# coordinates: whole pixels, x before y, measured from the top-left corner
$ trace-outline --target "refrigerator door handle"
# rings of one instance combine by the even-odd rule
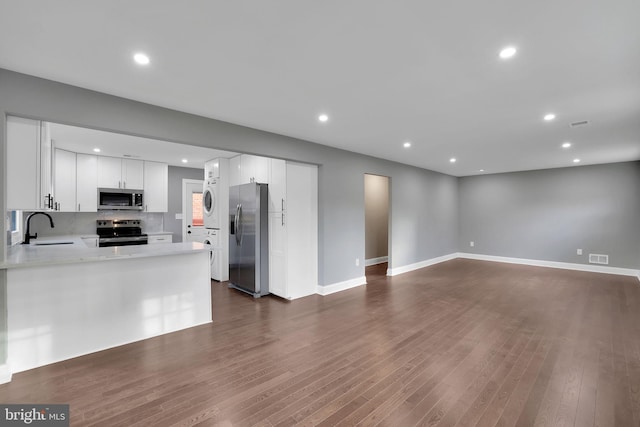
[[[242,221],[242,204],[240,204],[239,203],[237,212],[238,218],[236,225],[237,229],[236,240],[239,246],[240,245],[242,244],[242,237],[243,232]]]
[[[239,245],[238,234],[238,227],[239,213],[239,209],[240,205],[238,203],[236,206],[236,212],[234,218],[234,228],[233,233],[235,236],[236,244]]]

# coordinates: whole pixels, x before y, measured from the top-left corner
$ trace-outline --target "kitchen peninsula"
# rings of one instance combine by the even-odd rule
[[[8,364],[13,373],[190,327],[211,322],[210,253],[209,247],[199,243],[172,243],[153,245],[89,248],[78,238],[65,239],[49,240],[38,239],[39,245],[16,245],[8,250],[6,260],[0,266],[7,271]]]

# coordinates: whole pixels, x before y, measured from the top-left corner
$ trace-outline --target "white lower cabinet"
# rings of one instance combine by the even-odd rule
[[[166,234],[161,234],[149,235],[148,238],[148,244],[172,243],[172,236],[171,232]]]
[[[81,238],[85,245],[90,248],[94,248],[98,247],[98,237],[88,236],[83,236]]]
[[[287,281],[287,234],[282,212],[271,212],[268,214],[269,222],[269,290],[272,294],[289,299],[291,298]]]

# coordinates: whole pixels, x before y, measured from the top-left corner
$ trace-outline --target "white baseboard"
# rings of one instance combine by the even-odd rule
[[[4,364],[0,365],[0,384],[11,382],[12,378],[12,372],[11,372],[8,364]]]
[[[341,282],[336,283],[325,286],[317,286],[317,294],[324,296],[356,287],[366,285],[366,276],[360,277]]]
[[[388,256],[382,256],[384,257],[380,257],[368,259],[365,260],[365,266],[368,266],[375,265],[383,263],[388,262]]]
[[[458,257],[457,253],[450,254],[438,257],[399,267],[387,269],[387,276],[393,276],[422,268],[436,264],[454,259]]]
[[[464,253],[458,253],[458,258],[472,259],[486,261],[509,263],[543,267],[564,269],[581,271],[602,273],[629,276],[636,276],[640,281],[640,271],[638,270],[624,268],[585,264],[572,263],[538,260],[515,258],[498,256]]]

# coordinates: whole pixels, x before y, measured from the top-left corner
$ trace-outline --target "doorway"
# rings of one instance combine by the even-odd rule
[[[385,276],[388,268],[390,256],[389,242],[390,196],[390,177],[370,174],[365,174],[364,179],[365,183],[364,187],[365,199],[365,273],[368,283],[374,276]]]
[[[183,218],[182,219],[182,238],[183,242],[203,242],[205,237],[206,232],[204,226],[203,197],[203,188],[204,180],[183,179],[182,188],[182,194],[183,198],[182,205]]]

